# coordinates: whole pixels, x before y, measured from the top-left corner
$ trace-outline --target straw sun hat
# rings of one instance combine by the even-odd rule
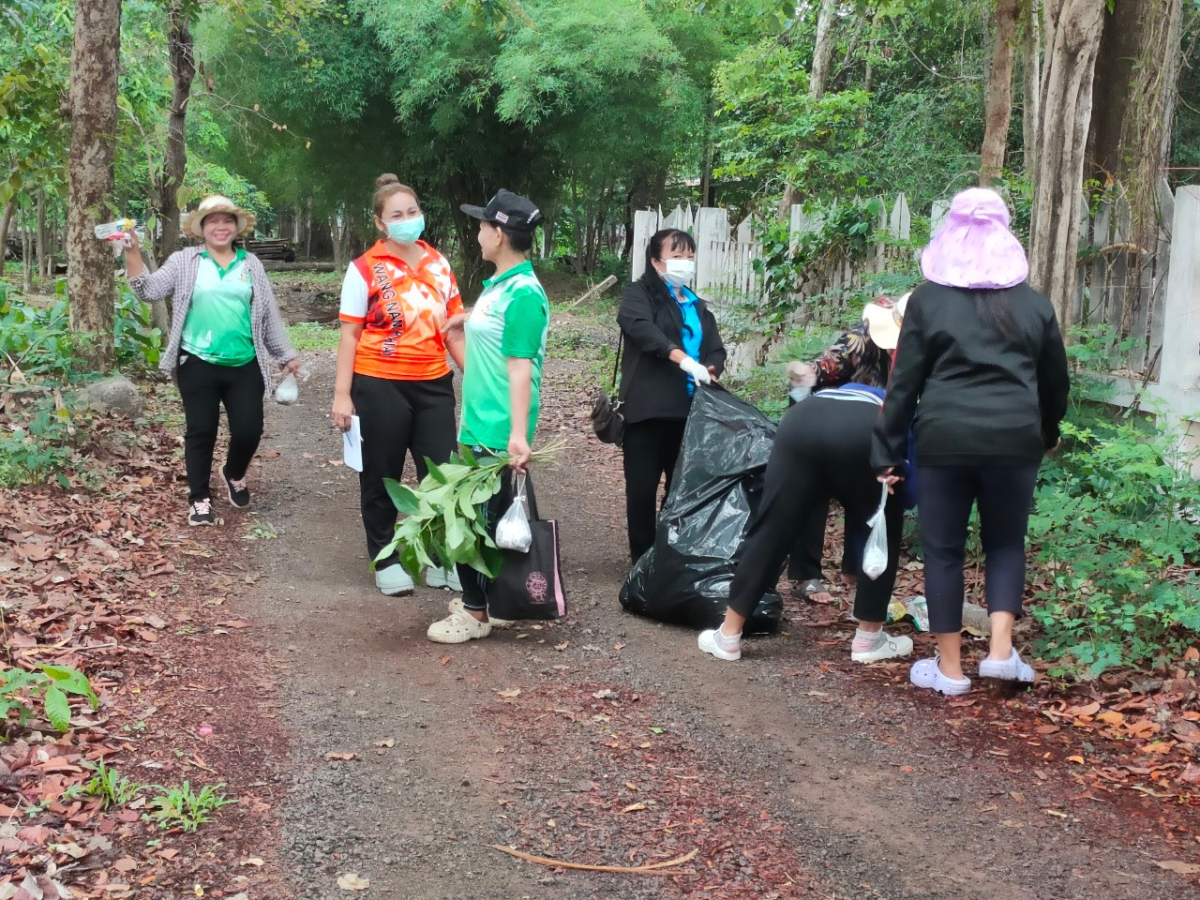
[[[245,237],[253,232],[257,220],[254,214],[239,207],[226,197],[219,195],[213,195],[203,199],[198,208],[186,216],[183,225],[183,230],[187,235],[203,240],[202,222],[208,215],[216,213],[227,213],[235,216],[238,230],[237,237]]]

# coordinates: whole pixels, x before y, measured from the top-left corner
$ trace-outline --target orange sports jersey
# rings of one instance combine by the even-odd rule
[[[415,269],[388,251],[385,241],[381,240],[350,265],[343,282],[339,318],[343,321],[363,324],[364,328],[357,347],[354,372],[370,376],[398,380],[433,380],[449,373],[443,332],[448,320],[463,313],[463,305],[454,275],[447,261],[438,251],[422,241],[417,242],[425,254]]]

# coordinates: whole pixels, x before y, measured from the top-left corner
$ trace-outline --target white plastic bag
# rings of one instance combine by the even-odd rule
[[[298,385],[295,375],[289,372],[283,379],[277,388],[274,396],[276,401],[281,404],[288,405],[295,403],[298,399]]]
[[[886,522],[884,512],[888,497],[887,484],[882,487],[882,496],[881,503],[876,513],[867,523],[871,530],[865,546],[863,560],[863,572],[872,580],[876,579],[886,570],[888,562],[888,539]]]
[[[528,553],[532,545],[532,535],[525,509],[525,475],[520,473],[517,477],[517,484],[513,502],[507,511],[497,524],[496,542],[497,548],[524,553]]]

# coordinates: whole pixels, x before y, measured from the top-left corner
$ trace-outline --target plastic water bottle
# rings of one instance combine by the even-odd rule
[[[124,233],[135,232],[141,241],[145,239],[145,228],[137,225],[134,219],[126,218],[95,226],[94,231],[95,238],[101,240],[118,240]]]

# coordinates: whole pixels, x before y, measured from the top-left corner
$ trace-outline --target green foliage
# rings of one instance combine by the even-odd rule
[[[1038,550],[1037,561],[1046,567],[1038,602],[1031,611],[1044,630],[1037,651],[1045,658],[1059,661],[1060,673],[1080,672],[1092,678],[1114,665],[1156,666],[1180,655],[1200,630],[1200,588],[1178,568],[1200,560],[1200,517],[1196,516],[1200,484],[1188,474],[1188,462],[1178,451],[1178,438],[1127,410],[1110,419],[1090,403],[1077,404],[1063,427],[1064,451],[1044,464],[1028,534]]]
[[[76,420],[65,407],[56,407],[52,396],[38,401],[33,407],[32,414],[25,426],[0,430],[0,487],[15,487],[55,481],[64,488],[71,486],[65,473],[75,467],[77,460],[76,445],[79,433]]]
[[[288,326],[289,339],[293,347],[299,351],[322,351],[336,349],[340,339],[340,327],[336,325],[325,325],[309,322],[292,324]]]
[[[220,808],[237,802],[236,798],[230,798],[220,791],[226,784],[203,786],[199,792],[194,791],[188,780],[180,786],[169,789],[160,785],[155,787],[160,793],[149,802],[150,816],[163,830],[179,828],[186,832],[195,832],[201,824],[207,823]]]
[[[392,479],[384,479],[387,490],[401,516],[392,542],[380,552],[372,564],[388,558],[398,551],[401,565],[417,580],[425,569],[467,565],[491,578],[499,572],[500,552],[489,535],[481,507],[500,490],[502,473],[509,463],[506,456],[492,456],[479,460],[465,448],[441,466],[427,460],[428,472],[416,491]],[[546,459],[558,451],[553,447],[534,452],[533,459]]]
[[[126,806],[136,798],[147,786],[133,781],[125,776],[121,776],[116,769],[108,769],[102,757],[94,766],[86,766],[94,771],[95,775],[85,784],[78,786],[73,795],[100,798],[103,810]]]
[[[33,671],[15,668],[0,672],[0,721],[7,720],[12,712],[16,712],[18,721],[24,727],[35,714],[39,700],[47,721],[59,732],[69,731],[71,713],[68,695],[84,696],[95,710],[99,702],[86,676],[71,667],[48,665],[42,665]]]

